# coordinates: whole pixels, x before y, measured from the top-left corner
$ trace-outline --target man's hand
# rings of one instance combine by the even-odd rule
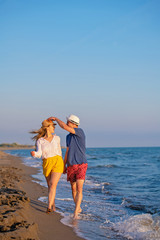
[[[36,156],[35,155],[35,151],[32,151],[30,152],[32,157]]]
[[[56,118],[54,117],[50,117],[46,120],[51,121],[56,121]]]
[[[56,121],[61,128],[73,134],[75,134],[75,132],[74,128],[69,126],[65,123],[56,117],[51,117],[47,119],[47,120],[51,121],[50,120],[52,121]]]

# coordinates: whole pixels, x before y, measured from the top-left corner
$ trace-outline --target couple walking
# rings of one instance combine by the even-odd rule
[[[37,131],[33,131],[30,133],[36,134],[33,138],[36,142],[36,151],[32,151],[31,155],[36,158],[42,158],[43,162],[43,173],[46,179],[48,187],[48,207],[46,212],[49,213],[56,210],[55,207],[55,201],[56,189],[57,185],[62,173],[67,173],[67,181],[70,181],[72,192],[73,199],[75,204],[74,219],[76,219],[78,215],[82,210],[80,206],[82,201],[83,195],[82,196],[83,186],[84,182],[88,164],[87,163],[85,152],[85,135],[82,129],[78,127],[80,123],[80,121],[78,117],[74,115],[70,115],[67,119],[67,124],[55,117],[51,117],[46,120],[42,121],[42,127]],[[67,147],[64,159],[64,162],[62,158],[62,154],[60,142],[60,137],[52,133],[54,133],[56,122],[63,129],[69,132],[66,138],[66,145]]]

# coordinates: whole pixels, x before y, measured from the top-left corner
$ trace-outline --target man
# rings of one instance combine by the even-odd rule
[[[57,122],[58,123],[60,127],[69,132],[71,132],[67,135],[66,139],[66,143],[67,147],[65,156],[64,161],[64,172],[65,174],[67,169],[67,181],[70,181],[72,192],[73,199],[75,203],[74,219],[76,219],[78,215],[82,210],[80,206],[82,201],[83,196],[82,192],[83,190],[83,186],[88,165],[85,153],[86,149],[85,144],[85,135],[82,129],[78,127],[80,124],[80,120],[77,116],[73,115],[70,115],[67,119],[67,124],[55,117],[51,117],[48,119],[50,119]],[[66,165],[67,163],[67,167],[66,169]]]

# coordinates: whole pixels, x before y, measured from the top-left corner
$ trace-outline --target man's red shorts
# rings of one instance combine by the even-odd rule
[[[67,181],[74,182],[76,182],[76,180],[85,180],[85,177],[88,165],[87,163],[82,163],[84,164],[78,164],[71,166],[70,165],[67,169]]]

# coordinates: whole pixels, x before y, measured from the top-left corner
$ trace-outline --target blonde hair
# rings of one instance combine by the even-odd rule
[[[53,120],[44,120],[42,123],[42,125],[40,129],[38,130],[34,130],[29,133],[33,134],[37,134],[36,135],[32,137],[32,141],[33,139],[36,143],[38,139],[45,136],[47,132],[47,128],[51,125],[55,126],[54,127],[54,129],[56,124],[51,121]]]

